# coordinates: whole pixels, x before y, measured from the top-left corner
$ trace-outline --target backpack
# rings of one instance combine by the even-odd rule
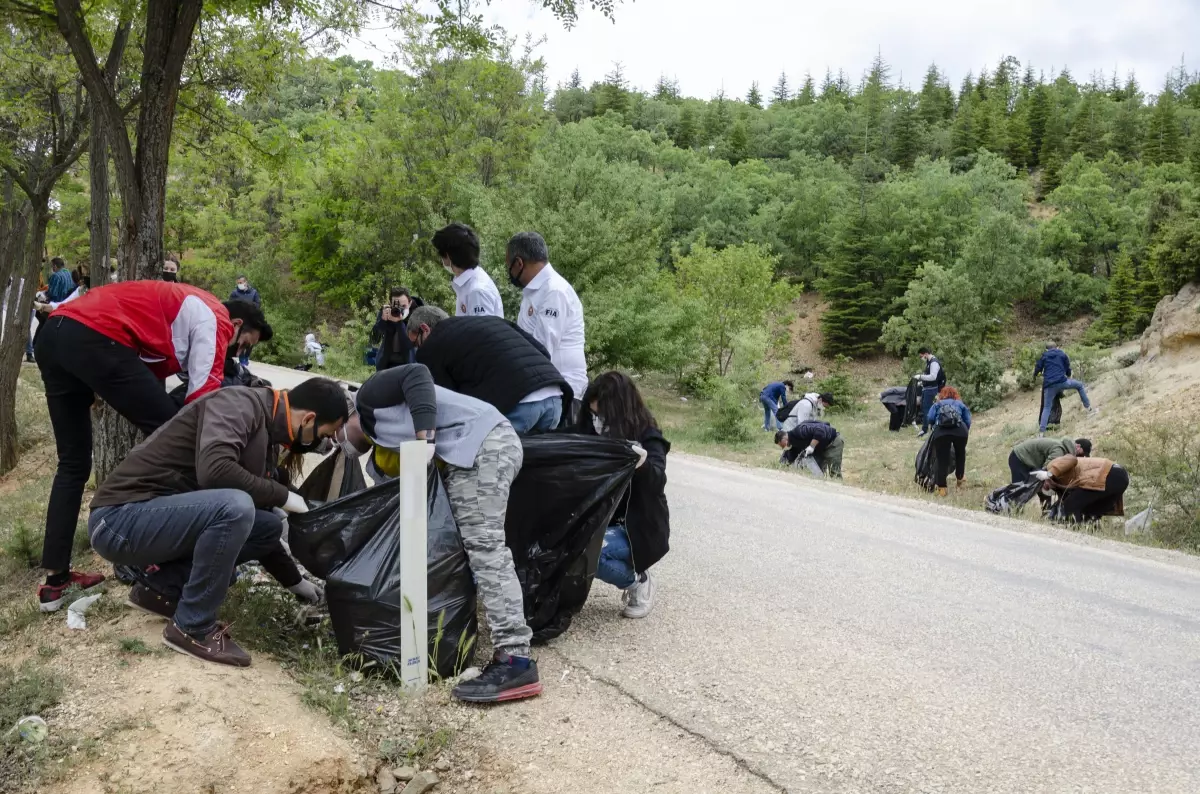
[[[798,403],[807,399],[808,398],[799,398],[788,402],[776,411],[776,419],[780,422],[786,421],[790,416],[794,408]]]
[[[948,429],[961,427],[963,424],[962,418],[957,406],[949,401],[943,401],[938,404],[935,416],[935,426],[939,428]]]

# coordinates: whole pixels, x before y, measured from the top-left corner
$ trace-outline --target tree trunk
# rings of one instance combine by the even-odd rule
[[[36,283],[36,269],[30,271],[25,253],[27,241],[29,206],[23,201],[15,202],[11,177],[5,182],[3,191],[4,209],[0,213],[0,280],[7,286],[3,292],[4,306],[0,328],[0,393],[8,399],[0,399],[0,475],[6,474],[16,466],[19,454],[18,432],[15,404],[16,387],[30,325],[30,315]]]
[[[101,115],[97,108],[93,106],[89,156],[90,194],[90,209],[89,232],[91,275],[93,286],[100,286],[108,282],[111,237],[109,213],[110,201],[108,173],[108,148]]]

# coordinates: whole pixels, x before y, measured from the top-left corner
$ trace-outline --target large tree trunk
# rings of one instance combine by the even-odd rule
[[[30,271],[26,248],[28,241],[29,204],[14,196],[12,180],[7,179],[3,188],[3,208],[0,212],[0,282],[6,286],[3,292],[4,305],[0,322],[0,395],[5,395],[8,399],[0,399],[0,475],[6,474],[16,466],[19,454],[18,430],[16,418],[16,388],[30,326],[30,315],[36,283],[36,267]]]
[[[90,197],[89,241],[90,247],[90,273],[93,286],[101,286],[108,282],[111,237],[109,213],[110,201],[108,171],[108,147],[99,110],[93,106],[89,156]]]

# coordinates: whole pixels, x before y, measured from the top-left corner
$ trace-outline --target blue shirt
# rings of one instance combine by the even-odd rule
[[[1034,375],[1035,379],[1039,374],[1044,374],[1043,386],[1048,387],[1062,383],[1069,379],[1072,373],[1069,358],[1065,352],[1056,347],[1045,352],[1039,359],[1037,363]]]
[[[971,413],[965,404],[959,400],[940,400],[934,403],[928,412],[927,419],[930,424],[936,426],[936,417],[939,406],[945,403],[950,403],[956,407],[961,418],[965,428],[969,430],[972,420]]]
[[[759,395],[777,405],[786,402],[787,390],[786,385],[781,382],[773,382],[766,386]]]
[[[47,293],[48,297],[51,302],[63,302],[75,289],[74,282],[70,274],[65,267],[51,274],[49,281]]]

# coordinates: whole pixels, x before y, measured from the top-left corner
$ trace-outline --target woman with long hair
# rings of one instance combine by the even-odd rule
[[[629,490],[614,516],[614,523],[606,531],[596,577],[622,590],[622,615],[631,618],[644,618],[653,608],[656,584],[650,570],[669,550],[669,512],[665,495],[666,475],[666,458],[670,448],[632,380],[622,372],[612,371],[601,375],[591,382],[583,397],[577,432],[636,442],[641,456]]]
[[[946,496],[950,452],[954,453],[957,484],[958,489],[964,486],[966,450],[971,422],[971,413],[962,401],[959,392],[954,387],[945,386],[938,392],[937,400],[931,407],[926,418],[933,431],[931,442],[936,455],[936,487],[938,496]]]

